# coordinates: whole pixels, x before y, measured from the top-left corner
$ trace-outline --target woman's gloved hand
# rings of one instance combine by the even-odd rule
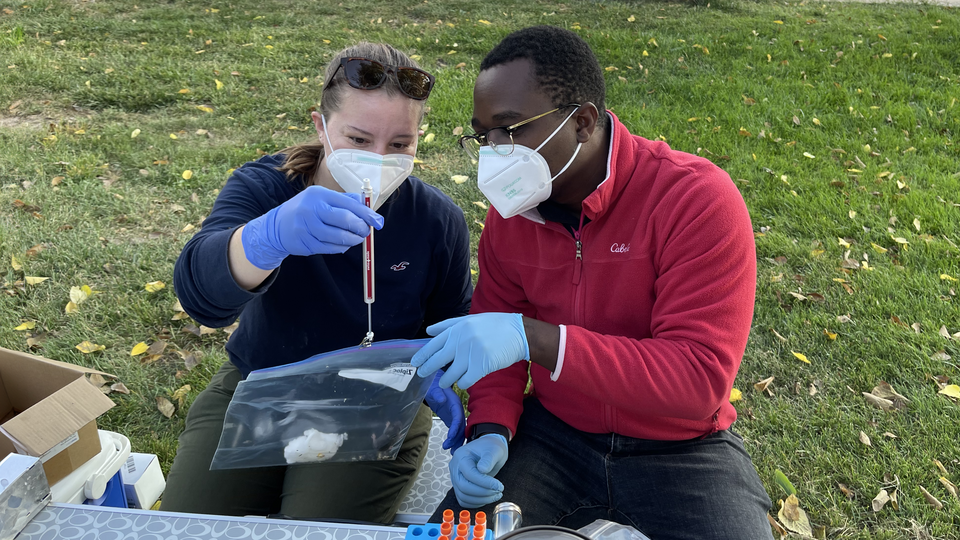
[[[458,501],[464,508],[477,508],[494,502],[502,498],[504,486],[495,476],[508,459],[508,444],[506,438],[499,434],[491,433],[482,436],[468,443],[455,452],[449,464],[449,470],[454,491]]]
[[[465,418],[462,403],[456,392],[450,388],[443,388],[439,387],[439,381],[444,372],[440,369],[434,378],[425,398],[428,406],[432,409],[448,428],[447,438],[442,445],[442,449],[449,449],[452,454],[463,445],[465,438]]]
[[[286,256],[342,253],[349,248],[362,242],[369,233],[369,227],[382,228],[383,218],[362,203],[362,194],[341,193],[319,186],[309,186],[297,195],[260,217],[250,221],[244,226],[241,239],[246,257],[255,266],[264,270],[271,270],[278,267]]]
[[[456,382],[460,388],[465,390],[489,373],[508,367],[517,362],[531,359],[521,314],[488,312],[449,319],[427,327],[427,333],[435,337],[416,353],[411,360],[412,365],[419,368],[418,373],[423,378],[451,363],[439,382],[440,386],[447,388]]]

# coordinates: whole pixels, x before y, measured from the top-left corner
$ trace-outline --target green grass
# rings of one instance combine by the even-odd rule
[[[169,468],[187,406],[168,420],[158,412],[154,401],[189,383],[186,406],[225,359],[223,332],[199,336],[183,331],[189,320],[173,321],[172,266],[182,246],[209,210],[230,168],[313,136],[308,110],[318,102],[321,70],[333,52],[360,39],[387,41],[414,55],[439,78],[426,121],[436,140],[421,144],[419,176],[447,192],[464,208],[475,246],[484,212],[472,202],[484,200],[473,183],[454,184],[452,174],[476,175],[455,147],[454,127],[468,127],[472,87],[482,55],[510,30],[540,22],[572,28],[590,42],[607,72],[608,104],[634,133],[710,158],[731,173],[749,207],[757,237],[758,291],[754,327],[736,386],[743,391],[738,425],[773,501],[786,496],[773,479],[778,468],[792,481],[812,522],[830,538],[958,538],[960,505],[939,483],[938,459],[959,483],[960,406],[937,393],[936,375],[960,381],[960,341],[938,336],[939,327],[960,333],[959,283],[939,276],[960,277],[960,159],[956,134],[960,128],[960,20],[955,9],[921,6],[723,1],[709,7],[678,3],[598,2],[594,3],[417,1],[328,3],[238,0],[220,5],[181,0],[135,7],[129,1],[0,3],[0,280],[0,345],[115,373],[132,393],[112,395],[118,406],[101,419],[101,426],[129,435],[137,451],[156,453]],[[911,400],[906,410],[888,413],[869,406],[860,394],[886,380]],[[160,359],[147,365],[129,354],[135,343],[163,338],[171,344]],[[899,508],[873,512],[869,502],[890,480],[899,480]],[[98,292],[68,316],[69,288],[86,284]],[[101,352],[83,355],[73,347],[85,339],[107,347]],[[174,350],[194,351],[201,363],[189,371]],[[751,384],[773,375],[772,396],[752,390]],[[920,484],[944,502],[942,511],[925,504]],[[851,260],[868,262],[870,269],[842,269],[846,250]],[[12,205],[16,199],[38,207],[41,219]],[[143,285],[157,279],[168,287],[150,294]],[[25,275],[51,278],[38,285],[23,285]],[[26,342],[35,333],[46,337],[37,349]],[[37,322],[34,331],[14,331],[24,321]],[[855,491],[853,501],[841,494],[839,482]],[[873,441],[869,448],[857,439],[861,430]],[[25,251],[39,243],[45,248],[31,257]],[[792,350],[808,356],[809,366],[794,357]]]

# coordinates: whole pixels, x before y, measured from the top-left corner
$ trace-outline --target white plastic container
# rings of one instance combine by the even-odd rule
[[[86,499],[95,500],[103,496],[107,486],[107,482],[118,473],[130,455],[131,445],[128,438],[120,434],[108,431],[98,430],[101,443],[101,452],[79,467],[74,471],[51,487],[51,501],[59,503],[82,504]]]

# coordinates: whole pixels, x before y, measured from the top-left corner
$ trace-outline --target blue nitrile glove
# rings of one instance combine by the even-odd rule
[[[438,383],[446,389],[456,382],[461,389],[467,389],[485,375],[530,358],[529,348],[520,314],[489,312],[448,319],[427,328],[427,333],[435,337],[416,353],[411,361],[412,366],[419,368],[418,373],[421,377],[426,377],[451,363]]]
[[[442,445],[442,449],[450,449],[452,455],[463,444],[465,437],[465,418],[462,403],[459,396],[450,388],[441,388],[438,383],[444,372],[440,369],[435,376],[425,397],[427,404],[441,419],[448,428],[447,438]]]
[[[369,233],[369,227],[382,228],[383,218],[362,203],[362,195],[353,193],[341,193],[319,186],[309,186],[297,195],[258,218],[252,220],[244,226],[241,240],[247,259],[255,266],[264,270],[271,270],[278,267],[286,256],[342,253],[352,246],[359,244]]]
[[[506,438],[500,434],[490,433],[468,443],[455,452],[449,464],[450,475],[454,491],[458,501],[464,508],[476,508],[492,503],[502,498],[503,484],[494,477],[500,470],[508,458],[508,444]]]

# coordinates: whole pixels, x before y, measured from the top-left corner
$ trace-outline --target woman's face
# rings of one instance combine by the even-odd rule
[[[342,97],[340,110],[330,114],[326,119],[327,134],[325,134],[320,112],[312,112],[312,117],[321,141],[326,146],[332,145],[327,151],[342,149],[361,149],[382,155],[393,154],[406,154],[414,156],[417,148],[419,123],[422,111],[422,102],[414,100],[400,94],[389,96],[386,92],[378,90],[362,90],[346,87]]]

